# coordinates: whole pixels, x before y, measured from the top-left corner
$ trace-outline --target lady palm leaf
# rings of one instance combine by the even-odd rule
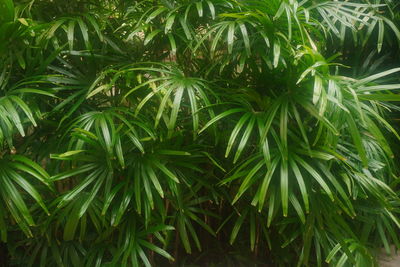
[[[11,156],[2,157],[0,170],[1,176],[1,197],[5,204],[0,212],[0,221],[4,227],[1,232],[2,241],[5,242],[7,238],[7,227],[5,223],[5,220],[10,214],[13,219],[27,236],[33,236],[29,226],[36,225],[28,208],[24,199],[24,194],[18,189],[22,189],[26,195],[27,194],[47,213],[49,213],[47,208],[40,194],[26,176],[35,178],[48,187],[50,186],[50,176],[40,166],[24,156],[16,155],[9,155]]]
[[[36,94],[41,95],[53,96],[53,94],[47,90],[37,89],[35,83],[43,83],[40,79],[42,77],[38,77],[39,79],[35,81],[27,81],[22,83],[18,86],[9,89],[0,99],[0,105],[1,103],[0,112],[0,145],[3,145],[5,141],[11,149],[13,146],[12,138],[16,129],[23,138],[25,135],[25,130],[26,122],[30,122],[34,127],[38,126],[34,117],[34,112],[29,106],[29,102],[25,101],[23,96],[27,94],[32,96]]]
[[[187,77],[178,69],[172,67],[172,69],[135,68],[131,70],[149,72],[155,72],[156,77],[140,83],[134,88],[128,91],[123,97],[126,98],[141,89],[147,88],[152,90],[137,104],[137,107],[135,113],[138,114],[147,102],[148,102],[155,96],[159,96],[161,101],[158,107],[157,114],[154,120],[155,122],[154,127],[158,126],[161,119],[163,119],[168,129],[168,137],[171,137],[177,123],[178,115],[181,109],[183,109],[183,105],[189,105],[189,107],[193,123],[193,131],[196,132],[199,126],[199,109],[202,107],[206,107],[211,104],[209,94],[213,96],[209,85],[205,80],[192,77]],[[169,118],[164,116],[167,109],[171,110]],[[211,110],[209,112],[210,116],[214,116]]]
[[[185,260],[201,265],[210,265],[214,255],[251,254],[250,258],[279,265],[320,266],[326,263],[336,266],[376,266],[374,249],[381,246],[388,252],[391,245],[399,246],[397,143],[398,136],[396,123],[399,82],[397,49],[400,38],[397,9],[393,1],[317,1],[303,0],[240,1],[222,0],[105,2],[43,1],[26,4],[7,0],[0,0],[0,184],[0,198],[5,204],[0,210],[0,237],[3,242],[7,240],[13,263],[46,266],[149,266],[168,265],[174,260],[185,265]]]

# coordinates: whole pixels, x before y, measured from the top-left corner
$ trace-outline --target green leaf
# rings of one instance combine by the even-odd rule
[[[162,249],[158,247],[153,244],[141,239],[140,241],[139,239],[139,243],[145,247],[146,247],[162,256],[172,261],[174,261],[174,259],[169,253]]]
[[[173,25],[175,20],[176,14],[172,14],[174,15],[169,16],[167,20],[166,21],[164,30],[165,34],[169,32],[171,29]]]
[[[211,13],[212,19],[215,19],[215,8],[212,2],[210,1],[206,1],[209,7]]]
[[[282,203],[283,215],[285,217],[287,217],[288,213],[288,204],[289,194],[288,175],[288,165],[286,159],[282,159],[281,166],[280,184],[281,192]]]
[[[389,75],[393,73],[399,72],[400,70],[400,68],[395,68],[382,72],[372,75],[357,81],[354,85],[357,86],[363,85],[375,80],[376,80]]]
[[[0,174],[2,178],[0,182],[2,194],[4,199],[5,196],[5,202],[12,212],[13,216],[20,225],[20,226],[26,222],[29,226],[33,226],[34,224],[32,217],[21,195],[12,183],[5,170],[0,169]],[[24,220],[22,223],[18,214],[21,214]],[[29,229],[25,233],[30,236],[32,235]]]
[[[305,182],[300,170],[298,166],[294,160],[290,158],[289,163],[294,174],[297,180],[299,187],[303,200],[305,207],[306,213],[309,213],[309,199],[307,190]]]
[[[87,26],[84,21],[80,18],[78,18],[76,19],[81,30],[81,31],[84,41],[86,49],[90,50],[91,49],[91,45],[89,39],[89,35]]]
[[[116,155],[118,160],[120,164],[123,169],[125,168],[125,164],[124,155],[121,143],[121,138],[117,137],[116,139],[115,148]]]
[[[149,166],[147,165],[145,166],[148,176],[152,182],[157,191],[160,195],[163,199],[164,197],[164,192],[161,185],[160,184],[158,179],[152,168]]]
[[[354,120],[352,116],[350,115],[348,115],[346,119],[347,119],[347,123],[355,146],[357,150],[362,162],[364,167],[367,167],[368,165],[368,160],[363,143],[361,137],[360,133]]]
[[[171,51],[172,55],[176,55],[177,48],[176,43],[174,36],[170,33],[167,35],[171,46]]]
[[[265,142],[266,139],[269,132],[269,130],[272,124],[275,117],[276,113],[280,107],[282,101],[280,100],[282,99],[276,99],[268,109],[266,116],[266,122],[260,137],[261,142]]]
[[[0,104],[2,104],[7,113],[7,114],[14,123],[19,132],[23,137],[25,136],[25,132],[19,115],[17,111],[11,102],[8,98],[5,98],[1,99],[0,97]]]
[[[316,104],[318,101],[320,99],[323,88],[322,87],[322,79],[317,75],[315,75],[314,80],[313,101],[312,99],[313,104]]]
[[[191,248],[189,238],[187,234],[186,227],[186,222],[183,216],[179,216],[178,221],[178,228],[177,226],[180,236],[180,237],[186,252],[190,254],[191,252]]]
[[[229,25],[227,37],[228,49],[228,53],[231,54],[232,52],[234,39],[235,27],[235,23],[230,23]]]
[[[70,20],[68,24],[67,35],[69,47],[70,51],[72,51],[74,46],[74,34],[75,26],[76,22],[74,20]]]
[[[216,122],[220,120],[225,117],[235,113],[242,112],[246,111],[242,108],[233,108],[235,109],[230,109],[216,116],[206,123],[204,127],[199,131],[199,134],[203,132],[205,130],[210,126]]]
[[[188,88],[187,86],[187,91],[189,98],[192,116],[193,124],[193,138],[196,139],[196,135],[199,127],[199,119],[197,102],[196,97],[194,90],[190,85]]]
[[[259,211],[260,213],[263,207],[268,190],[271,180],[276,168],[279,161],[279,158],[277,157],[272,161],[271,165],[266,174],[264,178],[260,188],[258,200],[259,204]]]
[[[24,156],[18,155],[14,155],[10,158],[12,158],[12,160],[17,161],[23,163],[34,170],[40,174],[43,178],[42,180],[49,179],[50,179],[50,177],[48,173],[39,165],[31,160]]]
[[[250,44],[250,40],[249,38],[247,29],[244,23],[240,22],[238,22],[243,38],[244,43],[246,52],[247,52],[247,55],[250,55],[251,53]]]
[[[294,194],[290,194],[290,201],[292,204],[292,205],[296,211],[302,223],[305,224],[306,221],[305,216],[305,215],[301,206],[299,202]]]
[[[400,94],[365,94],[361,94],[357,96],[359,96],[359,99],[363,100],[382,101],[388,102],[391,101],[400,101]]]
[[[151,21],[159,15],[165,11],[169,10],[165,7],[160,7],[158,8],[149,15],[146,20],[145,23],[149,23]]]
[[[201,2],[197,2],[195,3],[196,7],[196,8],[198,12],[199,17],[202,17],[203,15],[203,9],[202,4]]]
[[[271,192],[271,194],[269,198],[268,216],[267,223],[267,227],[271,227],[270,226],[272,222],[273,216],[274,218],[275,207],[276,191],[272,189]]]
[[[84,202],[81,204],[78,215],[80,219],[85,213],[86,213],[89,207],[97,196],[98,192],[100,189],[106,176],[106,172],[104,172],[100,175],[99,175],[98,179],[94,185],[91,191]]]
[[[277,40],[276,39],[273,45],[273,53],[274,57],[273,60],[273,64],[274,68],[277,68],[278,64],[279,64],[280,54],[281,49],[280,42]]]
[[[14,14],[15,10],[14,9],[14,5],[12,0],[0,0],[0,14],[2,14],[0,17],[0,23],[10,22],[14,20]]]
[[[73,240],[79,221],[78,209],[79,207],[77,204],[67,218],[67,222],[66,222],[63,235],[63,239],[66,241],[68,241]]]
[[[236,239],[237,235],[238,234],[241,227],[247,215],[248,211],[247,209],[246,209],[243,214],[242,213],[236,221],[234,225],[230,236],[230,241],[228,242],[232,245]]]
[[[169,150],[164,149],[162,150],[157,150],[156,152],[157,154],[168,155],[183,156],[187,156],[191,155],[190,153],[185,151]]]
[[[378,20],[378,25],[379,29],[378,34],[377,49],[378,53],[380,53],[382,48],[383,43],[384,31],[384,25],[383,20]]]
[[[261,160],[249,171],[247,175],[244,179],[235,197],[232,202],[234,204],[243,194],[251,185],[255,182],[256,178],[254,178],[255,174],[262,168],[264,164],[265,163]]]
[[[167,125],[168,129],[168,136],[171,137],[176,124],[177,116],[180,108],[182,97],[184,92],[184,88],[183,87],[179,87],[175,93],[175,97],[172,106],[173,104],[172,109],[169,121]]]
[[[127,185],[123,182],[121,182],[112,189],[110,193],[106,196],[106,200],[105,200],[103,208],[101,212],[101,215],[105,215],[111,203],[115,197],[117,193],[121,190],[122,186],[123,187]]]
[[[256,118],[253,116],[252,116],[244,132],[241,140],[239,144],[236,152],[234,157],[234,161],[232,162],[236,163],[240,156],[252,132],[253,128]]]
[[[179,20],[181,25],[183,29],[187,39],[190,40],[192,40],[192,36],[188,26],[187,24],[187,20],[186,20],[182,17],[180,17]]]
[[[302,159],[296,155],[294,154],[292,155],[294,159],[295,160],[316,180],[327,194],[331,199],[333,201],[334,201],[334,197],[332,192],[329,186],[328,185],[318,172]]]
[[[340,251],[341,247],[340,243],[338,243],[329,253],[325,260],[328,263],[332,262],[331,261],[338,252]]]
[[[31,111],[31,110],[25,102],[20,98],[16,96],[12,95],[10,95],[9,98],[21,108],[32,123],[35,127],[37,126],[36,122]]]
[[[249,113],[245,113],[239,120],[238,122],[232,131],[230,138],[229,137],[227,148],[225,153],[225,157],[228,157],[230,152],[239,133],[242,128],[246,122],[251,116],[251,114]]]
[[[69,192],[62,197],[58,204],[58,207],[62,207],[65,203],[70,201],[77,197],[83,190],[95,181],[102,172],[104,170],[98,169],[87,176],[87,178],[82,181],[79,185],[75,187]]]
[[[164,166],[166,165],[161,164],[159,161],[155,160],[151,162],[166,175],[170,178],[177,183],[180,183],[178,178],[169,170]]]
[[[162,30],[158,29],[153,31],[149,34],[148,34],[144,40],[144,45],[146,46],[157,34],[161,32],[161,31]]]
[[[51,154],[50,157],[53,158],[57,159],[68,158],[68,157],[76,155],[86,151],[87,150],[71,150],[73,151],[68,151],[61,154]]]
[[[172,85],[167,91],[163,97],[161,101],[160,106],[159,105],[158,110],[156,118],[154,124],[155,127],[157,127],[160,121],[161,117],[163,114],[166,106],[169,99],[169,97],[172,93],[174,89],[174,88]]]
[[[284,101],[281,106],[280,123],[280,140],[282,147],[282,156],[284,161],[287,161],[288,157],[288,146],[287,142],[288,128],[288,101]]]

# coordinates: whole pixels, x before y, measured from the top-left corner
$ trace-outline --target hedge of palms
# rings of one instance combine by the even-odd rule
[[[400,137],[396,130],[400,83],[398,12],[396,1],[384,0],[297,0],[160,0],[122,1],[118,0],[82,1],[40,0],[24,1],[0,0],[0,234],[5,262],[17,266],[244,266],[268,264],[286,266],[375,266],[379,248],[389,253],[392,245],[399,247],[398,144]]]

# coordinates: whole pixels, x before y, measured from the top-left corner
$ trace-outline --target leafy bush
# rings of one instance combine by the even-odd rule
[[[80,1],[40,0],[24,1],[0,0],[0,228],[0,237],[11,265],[20,266],[238,266],[260,265],[303,266],[375,266],[378,248],[384,247],[389,254],[392,245],[399,247],[398,143],[396,116],[400,99],[398,7],[396,1],[384,0],[337,1],[317,0],[204,0]]]

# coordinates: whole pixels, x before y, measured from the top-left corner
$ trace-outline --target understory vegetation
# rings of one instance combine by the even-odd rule
[[[399,136],[398,132],[400,89],[400,11],[396,0],[131,0],[0,0],[0,261],[6,266],[323,266],[376,266],[379,250],[389,254],[393,247],[400,248]]]

